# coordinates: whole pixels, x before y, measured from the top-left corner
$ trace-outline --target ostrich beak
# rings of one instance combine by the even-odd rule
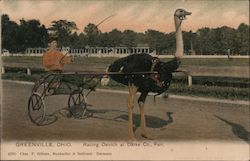
[[[191,12],[187,12],[186,10],[185,15],[191,15],[193,13]]]
[[[185,11],[183,17],[182,15],[182,20],[186,19],[187,14],[188,15],[191,15],[193,13]]]

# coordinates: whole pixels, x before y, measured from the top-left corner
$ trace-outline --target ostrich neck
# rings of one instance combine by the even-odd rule
[[[175,57],[180,58],[182,58],[183,57],[184,49],[182,34],[181,25],[181,20],[180,20],[176,17],[175,16],[175,21],[176,37],[176,50]]]

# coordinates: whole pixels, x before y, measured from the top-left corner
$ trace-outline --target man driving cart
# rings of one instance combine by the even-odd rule
[[[57,49],[57,43],[54,39],[49,45],[49,47],[48,51],[43,54],[43,65],[45,69],[45,71],[57,71],[59,72],[63,70],[65,64],[68,64],[72,62],[72,58],[71,57],[64,54],[58,50]]]
[[[70,63],[74,61],[73,60],[72,57],[62,53],[62,52],[57,49],[57,42],[58,41],[54,40],[48,45],[49,47],[49,49],[43,54],[42,63],[45,70],[46,71],[50,73],[61,73],[64,71],[64,67],[65,65]],[[93,79],[89,80],[84,80],[80,77],[74,74],[71,75],[63,76],[62,77],[59,82],[57,81],[54,82],[51,86],[52,89],[55,89],[59,87],[61,83],[60,82],[64,82],[72,84],[77,86],[81,86],[85,88],[93,88],[93,90],[97,83],[96,80]],[[88,82],[87,84],[85,83]]]

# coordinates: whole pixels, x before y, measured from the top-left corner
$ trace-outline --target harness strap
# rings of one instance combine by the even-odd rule
[[[152,73],[157,63],[160,61],[159,58],[155,57],[154,58],[153,56],[152,61],[151,71]]]
[[[159,75],[157,74],[151,74],[151,78],[155,81],[156,81],[157,86],[162,87],[166,86],[165,85],[164,82],[160,82],[159,77]],[[160,59],[156,57],[154,57],[152,58],[152,62],[151,71],[149,72],[153,72],[155,67],[157,64],[158,63],[160,62]]]

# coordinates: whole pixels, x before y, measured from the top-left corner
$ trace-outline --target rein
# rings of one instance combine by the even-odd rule
[[[159,74],[158,73],[156,74],[151,74],[150,78],[151,76],[151,80],[152,79],[156,82],[157,86],[162,87],[166,86],[165,85],[164,82],[160,82],[159,78]],[[160,60],[160,59],[156,57],[153,57],[152,62],[152,64],[150,72],[154,72],[154,69],[158,62],[159,64]]]

